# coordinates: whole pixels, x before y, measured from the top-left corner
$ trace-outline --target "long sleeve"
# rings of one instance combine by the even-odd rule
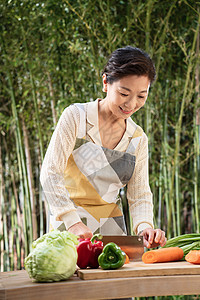
[[[130,210],[131,215],[133,219],[133,229],[136,234],[141,230],[142,230],[148,227],[153,227],[153,210],[152,195],[149,184],[148,165],[148,139],[145,133],[143,133],[139,144],[136,150],[136,163],[134,173],[127,186],[127,196],[129,204]]]
[[[60,118],[50,141],[42,166],[40,175],[40,179],[46,199],[49,205],[51,212],[56,218],[57,221],[63,221],[62,216],[64,216],[66,220],[65,225],[68,225],[65,227],[70,227],[72,223],[76,223],[80,220],[72,201],[70,200],[68,192],[65,187],[64,176],[64,172],[67,165],[68,159],[72,152],[75,144],[77,131],[79,126],[80,121],[78,108],[74,104],[65,109]]]

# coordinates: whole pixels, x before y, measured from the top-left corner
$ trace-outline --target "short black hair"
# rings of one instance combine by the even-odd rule
[[[156,72],[154,64],[152,60],[147,53],[140,49],[135,47],[129,46],[124,47],[116,49],[110,56],[106,65],[101,75],[106,74],[107,82],[111,84],[115,81],[117,81],[122,78],[129,75],[146,76],[148,77],[151,84],[155,80],[156,76]]]

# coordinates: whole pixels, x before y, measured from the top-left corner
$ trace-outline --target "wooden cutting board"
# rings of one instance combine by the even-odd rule
[[[195,265],[185,261],[162,263],[146,264],[141,261],[139,262],[131,262],[125,265],[121,268],[116,270],[102,270],[101,268],[95,269],[78,269],[78,275],[81,279],[86,280],[102,279],[113,278],[119,278],[138,277],[149,276],[182,275],[200,275],[200,265]]]

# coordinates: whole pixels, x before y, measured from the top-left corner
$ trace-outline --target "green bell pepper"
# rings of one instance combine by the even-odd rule
[[[126,254],[123,252],[119,246],[112,242],[110,242],[104,246],[102,253],[99,255],[98,260],[99,264],[102,269],[117,269],[123,266],[125,262],[126,258]]]

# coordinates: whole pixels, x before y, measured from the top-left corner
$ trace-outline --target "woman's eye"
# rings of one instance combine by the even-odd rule
[[[124,97],[127,97],[128,95],[123,93],[119,93]]]
[[[138,96],[138,98],[142,99],[146,99],[145,98],[144,96]]]

